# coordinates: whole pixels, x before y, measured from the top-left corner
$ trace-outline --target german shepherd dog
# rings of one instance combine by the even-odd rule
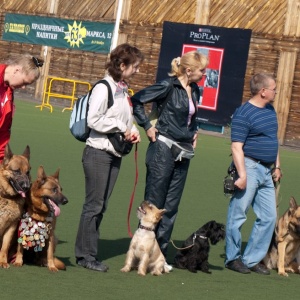
[[[300,206],[298,206],[294,197],[290,197],[289,208],[282,216],[278,221],[269,250],[266,256],[263,261],[267,268],[272,269],[278,269],[278,274],[284,276],[288,276],[288,273],[300,273],[300,260],[299,262],[300,254]]]
[[[30,166],[29,162],[30,156],[30,150],[29,146],[26,147],[22,155],[14,155],[11,150],[10,146],[7,144],[5,151],[4,158],[0,166],[0,243],[1,247],[0,254],[0,267],[5,268],[9,268],[8,257],[8,253],[13,241],[19,220],[22,216],[26,193],[30,187]]]
[[[147,201],[143,201],[137,210],[137,215],[140,222],[139,227],[136,231],[131,241],[126,257],[125,266],[120,270],[123,272],[128,272],[132,269],[138,269],[138,275],[145,276],[149,271],[153,275],[160,275],[163,273],[169,273],[169,270],[165,266],[165,258],[162,253],[156,240],[155,233],[154,231],[157,224],[162,218],[163,214],[167,211],[164,209],[159,209],[154,205]]]
[[[53,176],[47,176],[42,165],[38,169],[37,178],[32,184],[29,195],[26,200],[26,212],[20,222],[18,237],[18,247],[14,266],[23,266],[23,252],[24,254],[24,261],[30,261],[41,266],[47,266],[50,271],[55,272],[66,269],[65,264],[54,256],[55,247],[57,242],[55,236],[55,231],[56,219],[60,213],[59,205],[63,205],[68,203],[68,199],[63,195],[61,186],[59,182],[59,168]]]

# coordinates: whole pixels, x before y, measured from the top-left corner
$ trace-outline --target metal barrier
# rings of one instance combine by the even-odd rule
[[[129,88],[128,91],[128,93],[130,97],[134,95],[134,91],[133,90]]]
[[[75,96],[76,89],[77,85],[86,85],[88,89],[87,92],[91,89],[91,84],[88,82],[78,80],[74,80],[70,79],[51,76],[47,76],[45,80],[44,85],[42,104],[35,107],[39,107],[41,111],[44,107],[49,108],[51,113],[52,113],[53,109],[53,107],[50,103],[50,97],[69,99],[71,100],[71,104],[70,107],[66,107],[61,111],[63,112],[66,110],[72,110],[74,105],[75,100],[77,100],[77,96]],[[52,87],[54,81],[68,82],[73,84],[72,95],[64,94],[53,92],[52,91]]]

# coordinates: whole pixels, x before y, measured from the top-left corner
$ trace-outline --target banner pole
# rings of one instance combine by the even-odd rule
[[[111,46],[111,50],[113,50],[117,45],[118,38],[119,34],[119,30],[121,15],[123,7],[123,0],[118,0],[117,14],[116,18],[114,31],[113,36],[113,38]]]

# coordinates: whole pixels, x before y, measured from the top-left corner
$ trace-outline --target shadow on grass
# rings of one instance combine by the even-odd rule
[[[120,255],[124,255],[127,253],[130,243],[131,239],[129,238],[121,238],[123,239],[111,240],[104,240],[102,239],[98,240],[98,252],[99,260],[101,257],[101,260],[106,260]],[[167,258],[168,263],[172,264],[177,251],[172,244],[170,244],[168,249],[168,253]],[[218,266],[210,264],[209,265],[210,270],[222,270],[225,268],[222,266]],[[175,245],[181,245],[183,241],[173,241]],[[224,253],[219,256],[224,257],[226,257]]]
[[[129,238],[121,238],[123,239],[111,240],[106,240],[102,239],[98,240],[98,254],[100,258],[101,256],[101,260],[109,259],[113,257],[126,254],[129,248],[130,243],[131,239]],[[174,258],[176,253],[176,250],[171,244],[168,249],[168,254],[167,261],[171,263],[172,263],[173,259]],[[183,242],[182,241],[178,241],[178,244]]]
[[[102,260],[106,260],[117,256],[126,254],[128,250],[131,239],[129,238],[123,238],[121,239],[112,240],[108,240],[102,239],[98,240],[98,257]]]

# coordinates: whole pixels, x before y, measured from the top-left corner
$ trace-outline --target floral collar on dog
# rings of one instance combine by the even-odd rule
[[[51,229],[52,229],[51,222],[50,218],[46,218],[46,222],[34,220],[27,212],[23,214],[23,218],[20,220],[20,224],[18,230],[18,244],[22,244],[23,248],[27,250],[32,247],[35,252],[42,251],[46,241],[49,237]]]

